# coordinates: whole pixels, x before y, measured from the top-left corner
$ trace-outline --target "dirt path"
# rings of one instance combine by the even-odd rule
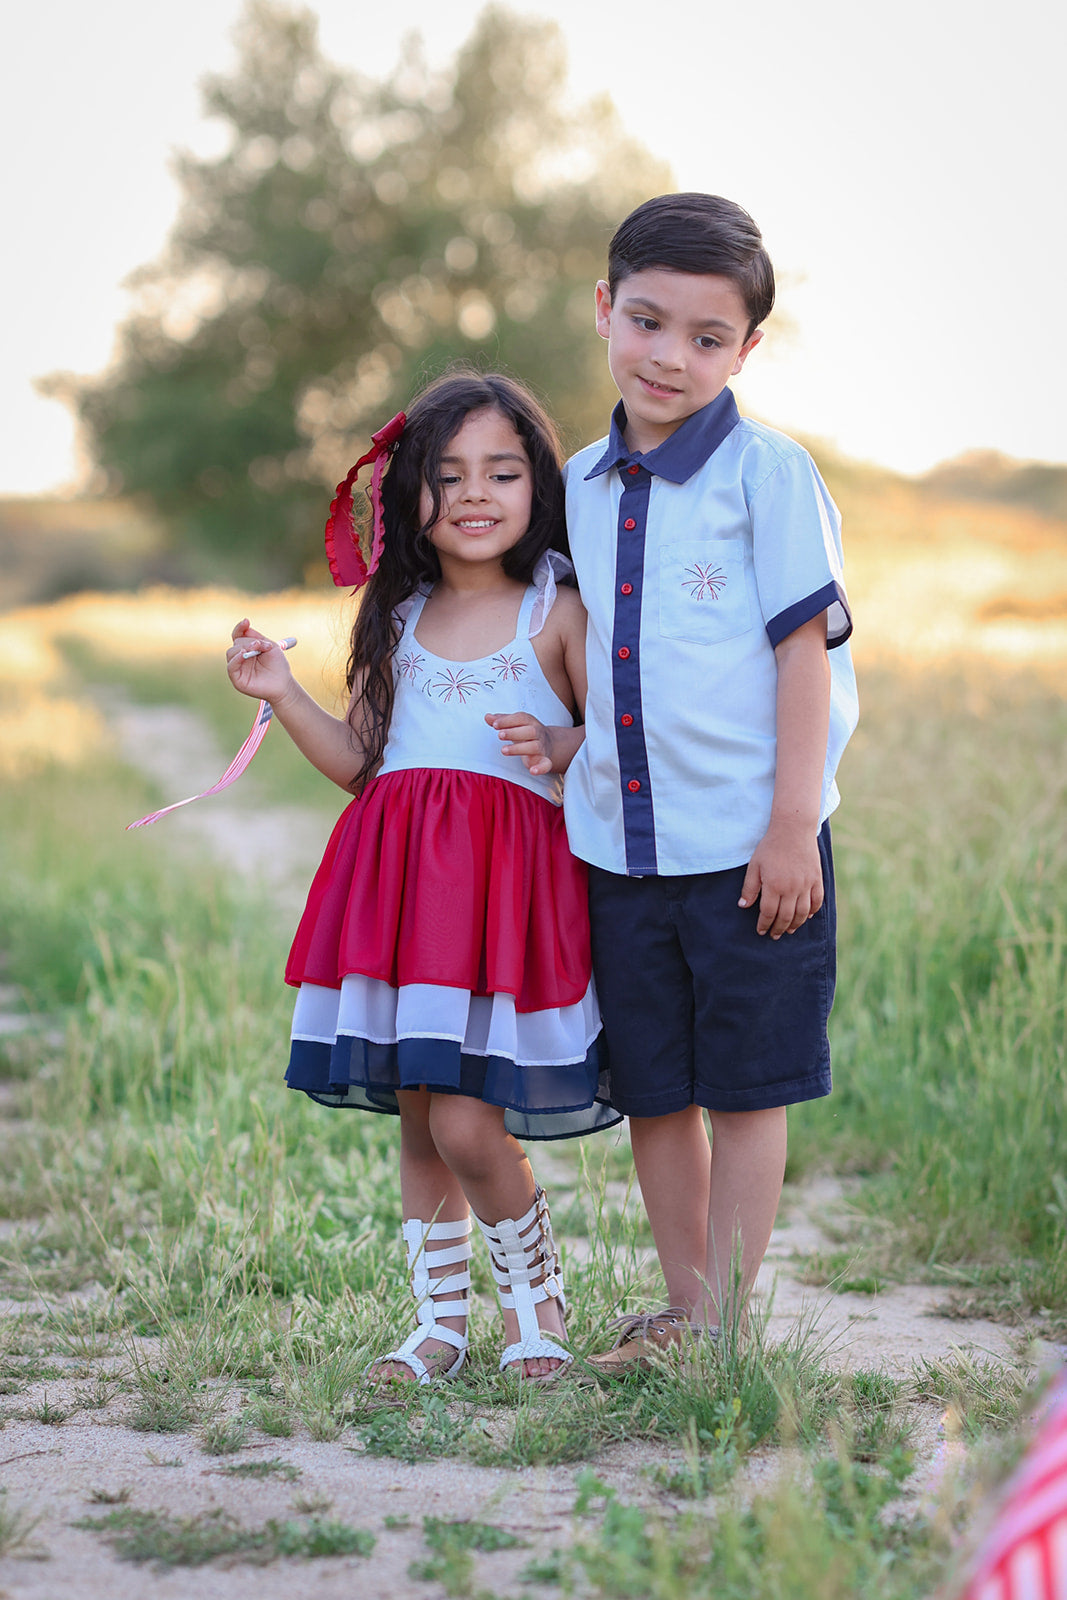
[[[154,826],[209,852],[238,874],[268,887],[282,912],[296,919],[328,834],[327,810],[271,803],[258,783],[254,764],[234,788],[178,811]],[[134,704],[112,689],[96,694],[97,703],[106,714],[123,759],[153,780],[170,801],[201,792],[216,781],[234,752],[224,752],[211,728],[193,711],[177,705],[147,707]],[[274,728],[267,737],[279,737]]]
[[[0,1519],[17,1508],[42,1518],[29,1542],[48,1559],[0,1558],[0,1600],[140,1600],[145,1595],[162,1600],[289,1600],[295,1590],[330,1600],[388,1593],[394,1600],[441,1595],[441,1585],[411,1579],[408,1565],[427,1556],[421,1530],[423,1517],[470,1518],[510,1530],[529,1542],[522,1548],[477,1556],[475,1587],[517,1593],[517,1575],[531,1558],[547,1556],[568,1528],[578,1468],[498,1470],[452,1460],[410,1464],[355,1453],[351,1434],[334,1443],[251,1434],[237,1461],[283,1462],[287,1470],[258,1479],[227,1477],[224,1463],[203,1454],[197,1434],[145,1435],[128,1426],[130,1397],[119,1393],[97,1409],[80,1409],[88,1389],[116,1361],[56,1361],[70,1374],[29,1383],[17,1399],[0,1401]],[[1016,1365],[1020,1355],[1012,1331],[989,1322],[951,1319],[936,1313],[944,1291],[921,1285],[891,1285],[874,1294],[836,1294],[803,1286],[795,1276],[796,1262],[830,1245],[822,1226],[848,1203],[838,1180],[822,1179],[787,1193],[758,1288],[773,1303],[769,1323],[772,1339],[813,1315],[833,1363],[906,1377],[917,1361],[963,1352]],[[220,1510],[251,1526],[292,1517],[308,1506],[378,1535],[373,1554],[299,1562],[283,1557],[264,1569],[243,1564],[157,1571],[116,1560],[106,1540],[70,1525],[88,1514],[105,1514],[108,1499],[185,1516]],[[327,831],[322,815],[294,808],[230,803],[224,798],[201,803],[163,824],[207,845],[233,869],[269,882],[286,912],[295,911]],[[168,794],[183,794],[214,780],[226,759],[197,717],[179,708],[140,709],[113,702],[109,712],[125,757],[156,777]],[[657,1462],[678,1462],[679,1450],[636,1442],[606,1450],[593,1465],[628,1500],[662,1508],[672,1502],[651,1482],[648,1469]],[[919,1407],[915,1443],[929,1470],[938,1453],[938,1407]],[[767,1483],[781,1468],[781,1450],[759,1450],[744,1464],[742,1482]],[[19,1012],[16,993],[0,990],[0,1031],[48,1026]],[[11,1093],[0,1084],[0,1150],[19,1135]],[[29,1415],[47,1400],[64,1421],[50,1424]],[[33,1309],[24,1302],[0,1301],[0,1319]]]

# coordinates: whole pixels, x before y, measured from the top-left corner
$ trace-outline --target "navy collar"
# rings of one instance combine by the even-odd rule
[[[627,421],[623,401],[619,401],[612,414],[610,434],[605,452],[586,476],[586,482],[617,466],[638,463],[649,472],[677,484],[685,483],[711,456],[739,421],[739,413],[731,390],[725,387],[713,401],[689,417],[661,444],[645,455],[629,450],[622,435]]]

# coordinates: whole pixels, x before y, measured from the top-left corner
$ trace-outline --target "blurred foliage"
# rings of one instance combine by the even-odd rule
[[[517,372],[546,398],[573,445],[601,431],[614,394],[592,322],[592,293],[613,227],[633,204],[671,185],[668,172],[625,135],[609,100],[568,107],[564,48],[556,25],[489,7],[451,65],[439,70],[424,60],[418,38],[408,40],[395,73],[378,83],[330,64],[319,51],[314,16],[265,0],[252,0],[237,29],[238,67],[205,83],[205,112],[229,123],[230,145],[219,159],[179,158],[182,204],[164,258],[136,274],[137,307],[121,330],[115,367],[99,378],[52,377],[49,388],[75,407],[106,488],[139,498],[164,519],[174,539],[211,550],[214,569],[266,587],[301,576],[319,553],[329,492],[376,429],[427,379],[457,357]]]
[[[120,498],[61,498],[0,496],[0,612],[27,604],[45,603],[87,590],[110,591],[137,588],[149,584],[188,581],[191,575],[181,560],[181,552],[167,550],[164,531],[142,508]]]
[[[1019,462],[992,450],[976,450],[939,465],[927,473],[923,481],[929,488],[945,497],[1028,507],[1067,522],[1067,466],[1038,462]]]

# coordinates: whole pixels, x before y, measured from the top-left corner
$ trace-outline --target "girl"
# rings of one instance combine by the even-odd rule
[[[560,806],[561,776],[583,736],[573,717],[585,702],[584,611],[574,588],[556,588],[555,577],[566,572],[559,446],[549,420],[526,390],[504,376],[453,374],[432,385],[375,440],[381,451],[401,432],[382,482],[369,575],[351,636],[348,718],[332,718],[295,683],[281,648],[241,621],[234,630],[227,668],[238,691],[266,699],[298,747],[321,772],[357,795],[334,829],[292,948],[286,978],[298,988],[287,1082],[325,1104],[399,1113],[404,1238],[418,1311],[415,1329],[374,1367],[375,1377],[427,1381],[458,1375],[466,1355],[471,1210],[488,1242],[506,1328],[501,1368],[541,1382],[555,1378],[572,1358],[563,1345],[565,1301],[545,1200],[517,1138],[565,1137],[617,1122],[598,1079],[598,1011],[591,985],[585,870],[569,853]],[[367,573],[362,557],[338,532],[347,483],[340,488],[326,534],[335,580]]]

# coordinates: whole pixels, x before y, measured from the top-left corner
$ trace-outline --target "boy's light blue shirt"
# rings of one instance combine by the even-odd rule
[[[831,670],[830,728],[820,821],[837,807],[836,767],[857,719],[855,679],[847,640],[853,626],[843,583],[839,515],[811,458],[801,446],[773,429],[740,417],[728,388],[646,456],[630,451],[624,442],[625,411],[617,405],[609,437],[574,455],[566,469],[568,535],[583,600],[588,610],[586,739],[565,776],[564,802],[570,846],[576,855],[613,873],[678,875],[719,870],[747,863],[769,824],[776,756],[776,645],[814,615],[827,611]]]

